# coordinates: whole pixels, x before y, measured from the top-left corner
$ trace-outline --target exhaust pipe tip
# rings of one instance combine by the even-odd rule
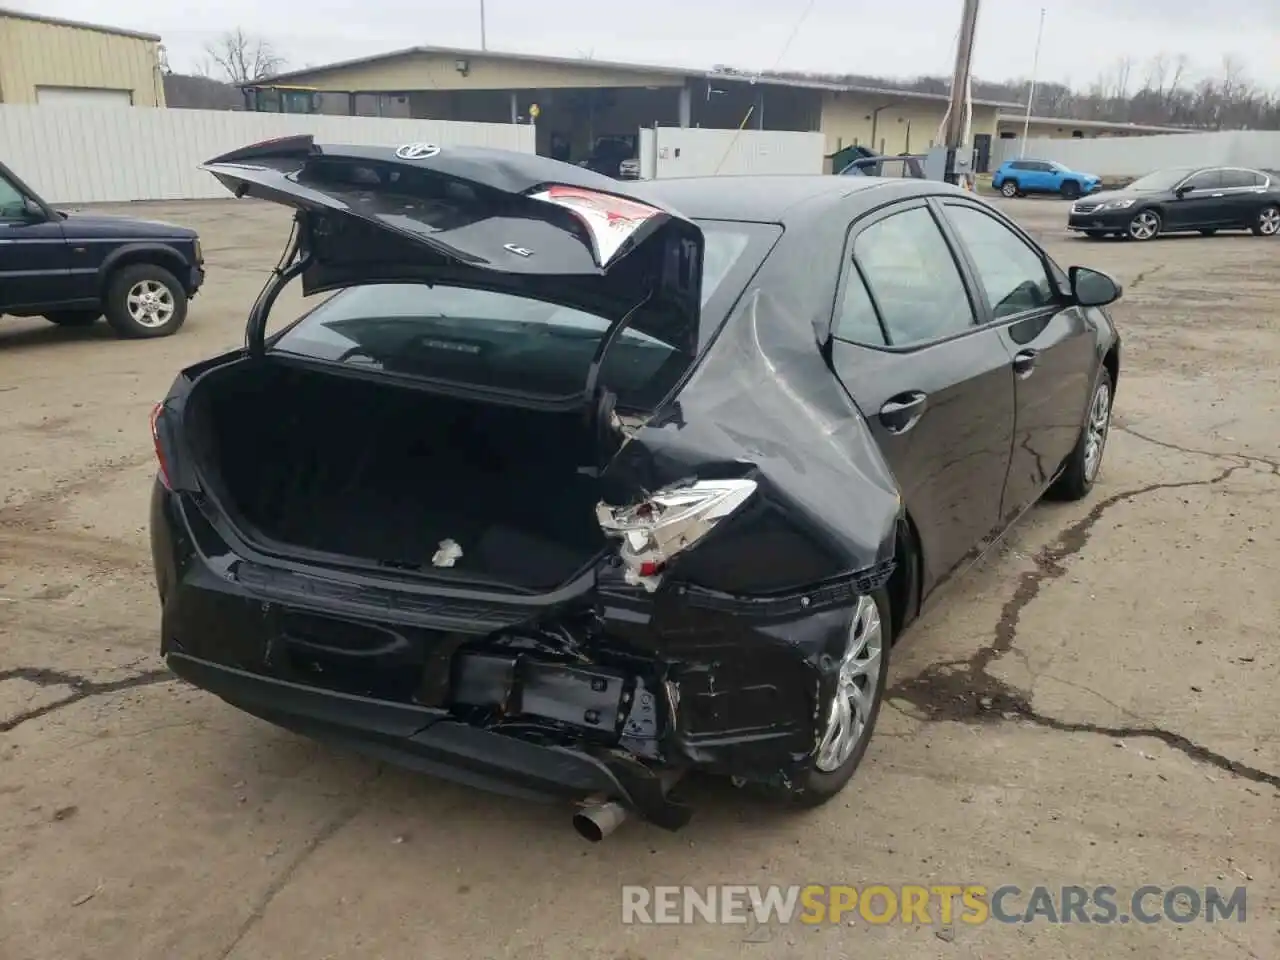
[[[616,801],[599,804],[591,804],[580,809],[573,817],[573,825],[577,833],[589,842],[597,843],[613,833],[629,816],[628,811]]]

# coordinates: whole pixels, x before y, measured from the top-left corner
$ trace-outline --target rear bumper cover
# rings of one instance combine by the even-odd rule
[[[165,658],[170,669],[181,678],[248,713],[301,734],[349,748],[381,760],[477,788],[534,801],[583,799],[594,794],[619,801],[655,824],[674,831],[689,821],[689,809],[668,799],[663,778],[658,773],[638,764],[612,764],[582,751],[533,743],[450,719],[444,711],[335,692],[270,678],[171,651]]]
[[[858,593],[876,585],[847,583],[809,590],[801,597],[743,602],[729,598],[616,590],[598,581],[588,600],[595,630],[580,648],[587,657],[567,661],[538,649],[533,621],[571,623],[552,611],[514,615],[509,610],[430,603],[336,579],[291,575],[262,576],[261,568],[232,551],[199,508],[156,483],[152,502],[151,545],[162,609],[161,652],[174,673],[245,711],[291,730],[451,780],[532,799],[614,798],[653,823],[675,830],[690,814],[667,794],[683,771],[695,768],[763,784],[791,783],[812,763],[817,719],[835,687],[837,667]],[[502,637],[533,634],[535,647],[502,646]]]

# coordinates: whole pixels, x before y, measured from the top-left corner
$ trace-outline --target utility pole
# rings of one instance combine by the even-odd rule
[[[479,0],[480,24],[480,47],[482,51],[487,50],[486,35],[486,27],[485,4],[484,0]]]
[[[950,94],[950,102],[944,136],[946,155],[944,179],[949,183],[955,184],[959,182],[956,160],[957,151],[963,149],[970,103],[969,93],[971,74],[971,64],[980,0],[964,0],[962,19]]]
[[[1029,132],[1029,126],[1032,115],[1038,75],[1038,65],[1045,18],[1045,8],[1041,7],[1037,37],[1033,59],[1033,64],[1030,88],[1024,121],[1024,126],[1019,154],[1020,158],[1024,156]]]

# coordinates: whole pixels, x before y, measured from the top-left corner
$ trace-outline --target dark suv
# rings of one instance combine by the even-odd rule
[[[188,299],[198,291],[205,275],[199,236],[191,229],[159,222],[86,213],[67,214],[54,209],[0,163],[0,314],[42,317],[63,326],[88,326],[104,315],[119,335],[136,338],[160,337],[175,333],[185,321]]]

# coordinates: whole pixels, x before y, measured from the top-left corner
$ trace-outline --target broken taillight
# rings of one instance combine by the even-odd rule
[[[164,447],[160,434],[159,422],[164,410],[164,403],[157,403],[152,410],[150,418],[150,426],[154,449],[158,465],[158,475],[161,482],[168,490],[172,488]]]
[[[604,533],[622,540],[620,556],[625,568],[626,581],[652,592],[657,590],[666,566],[674,557],[700,540],[720,521],[741,507],[756,490],[756,481],[741,479],[713,481],[693,481],[667,487],[648,496],[639,503],[624,507],[616,507],[603,503],[597,505],[597,518]]]

